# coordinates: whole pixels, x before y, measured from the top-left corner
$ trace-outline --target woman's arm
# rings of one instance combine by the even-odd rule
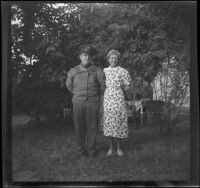
[[[123,81],[123,86],[125,98],[125,100],[132,100],[133,96],[133,93],[131,91],[131,77],[129,73],[125,68],[123,71],[123,77],[122,75]]]
[[[122,78],[123,78],[124,91],[125,89],[126,91],[131,89],[131,77],[129,73],[126,69],[124,69]]]
[[[99,90],[101,97],[103,95],[106,87],[105,78],[106,80],[105,75],[105,74],[102,69],[99,68],[97,71],[97,75],[99,83],[99,88],[100,92]]]

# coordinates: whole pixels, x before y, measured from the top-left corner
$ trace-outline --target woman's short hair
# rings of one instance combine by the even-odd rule
[[[106,57],[107,57],[108,60],[110,56],[114,54],[115,55],[119,58],[120,58],[121,54],[118,50],[114,49],[110,49],[108,52]]]

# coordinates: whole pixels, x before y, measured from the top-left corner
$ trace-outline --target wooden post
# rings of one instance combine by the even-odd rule
[[[140,114],[141,118],[140,116],[141,120],[141,124],[143,127],[144,122],[143,117],[144,114],[143,109],[143,101],[141,99],[141,113]]]
[[[64,120],[65,118],[65,107],[63,110]]]

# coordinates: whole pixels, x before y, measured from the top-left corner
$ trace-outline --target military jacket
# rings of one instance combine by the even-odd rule
[[[105,75],[101,68],[99,68],[93,65],[91,65],[87,68],[85,69],[80,65],[70,69],[68,73],[67,78],[66,85],[69,91],[73,94],[73,98],[72,100],[73,102],[80,101],[99,101],[100,97],[104,92],[106,86],[105,85]]]

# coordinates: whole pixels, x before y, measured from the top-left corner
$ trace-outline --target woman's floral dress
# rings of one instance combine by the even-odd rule
[[[126,105],[124,97],[124,91],[123,91],[125,87],[130,86],[131,80],[131,78],[127,70],[119,66],[113,68],[112,67],[104,68],[104,71],[106,79],[106,89],[102,101],[100,110],[101,118],[100,122],[100,126],[103,130],[103,135],[108,136],[119,138],[124,138],[128,137],[128,131],[127,116]]]

